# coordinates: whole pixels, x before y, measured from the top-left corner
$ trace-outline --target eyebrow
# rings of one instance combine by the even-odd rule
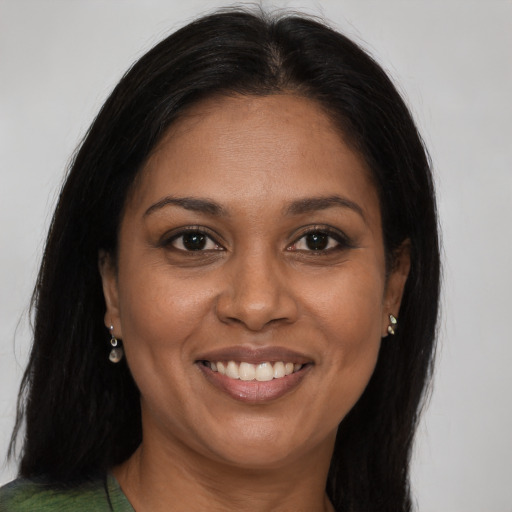
[[[356,203],[346,198],[336,195],[332,195],[330,196],[325,196],[306,198],[294,201],[286,208],[285,213],[288,215],[298,215],[326,209],[334,207],[341,207],[350,209],[360,215],[366,223],[366,218],[363,209]]]
[[[366,223],[366,219],[363,210],[358,204],[346,198],[336,195],[298,199],[292,202],[285,208],[284,215],[299,215],[327,209],[334,207],[340,207],[349,209],[360,215]],[[209,214],[215,216],[230,216],[225,208],[218,203],[209,199],[192,197],[181,197],[167,196],[152,205],[145,211],[144,216],[147,216],[167,206],[177,206],[192,211]]]
[[[207,199],[190,197],[179,197],[167,196],[150,206],[145,212],[143,216],[147,216],[169,205],[176,206],[189,210],[216,216],[227,216],[226,210],[219,204],[213,201]]]

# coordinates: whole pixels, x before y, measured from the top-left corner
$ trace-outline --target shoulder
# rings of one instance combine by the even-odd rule
[[[133,509],[122,492],[116,480],[110,475],[105,479],[100,479],[65,488],[61,488],[50,485],[42,479],[28,479],[20,478],[0,488],[0,511],[5,512],[30,512],[34,511],[47,512],[66,512],[71,511],[76,512],[93,510],[99,512],[133,512]]]

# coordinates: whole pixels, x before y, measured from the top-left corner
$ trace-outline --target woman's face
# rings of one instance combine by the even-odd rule
[[[386,335],[389,313],[397,314],[407,267],[399,264],[387,278],[378,197],[363,160],[344,141],[330,120],[314,102],[288,94],[263,97],[215,98],[195,106],[186,117],[175,124],[150,157],[128,199],[120,230],[117,267],[107,257],[101,267],[107,306],[105,321],[124,342],[127,361],[141,394],[144,444],[155,442],[175,453],[184,451],[244,468],[278,467],[311,453],[330,453],[338,424],[360,397],[374,369],[382,337]]]

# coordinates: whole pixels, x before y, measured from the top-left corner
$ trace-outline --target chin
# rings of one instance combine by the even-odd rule
[[[282,425],[278,427],[270,422],[259,421],[255,423],[248,421],[243,425],[239,425],[231,431],[231,435],[225,436],[226,430],[222,431],[224,435],[215,446],[210,445],[209,449],[214,452],[216,456],[230,466],[250,471],[277,469],[288,465],[297,463],[302,457],[308,456],[315,451],[319,453],[325,450],[332,452],[337,429],[336,427],[329,434],[313,432],[308,436],[306,432],[300,430],[300,426]]]

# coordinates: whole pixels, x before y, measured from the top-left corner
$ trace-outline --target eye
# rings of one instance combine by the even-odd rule
[[[326,233],[320,232],[312,232],[314,233],[309,233],[301,238],[295,245],[296,249],[301,250],[308,250],[317,251],[329,249],[338,245],[336,241]]]
[[[293,251],[322,252],[348,247],[351,245],[345,236],[340,233],[325,229],[313,229],[306,233],[287,249]]]
[[[208,251],[223,250],[223,248],[208,235],[204,232],[199,230],[188,230],[174,235],[168,243],[170,245],[174,248],[183,251]]]

